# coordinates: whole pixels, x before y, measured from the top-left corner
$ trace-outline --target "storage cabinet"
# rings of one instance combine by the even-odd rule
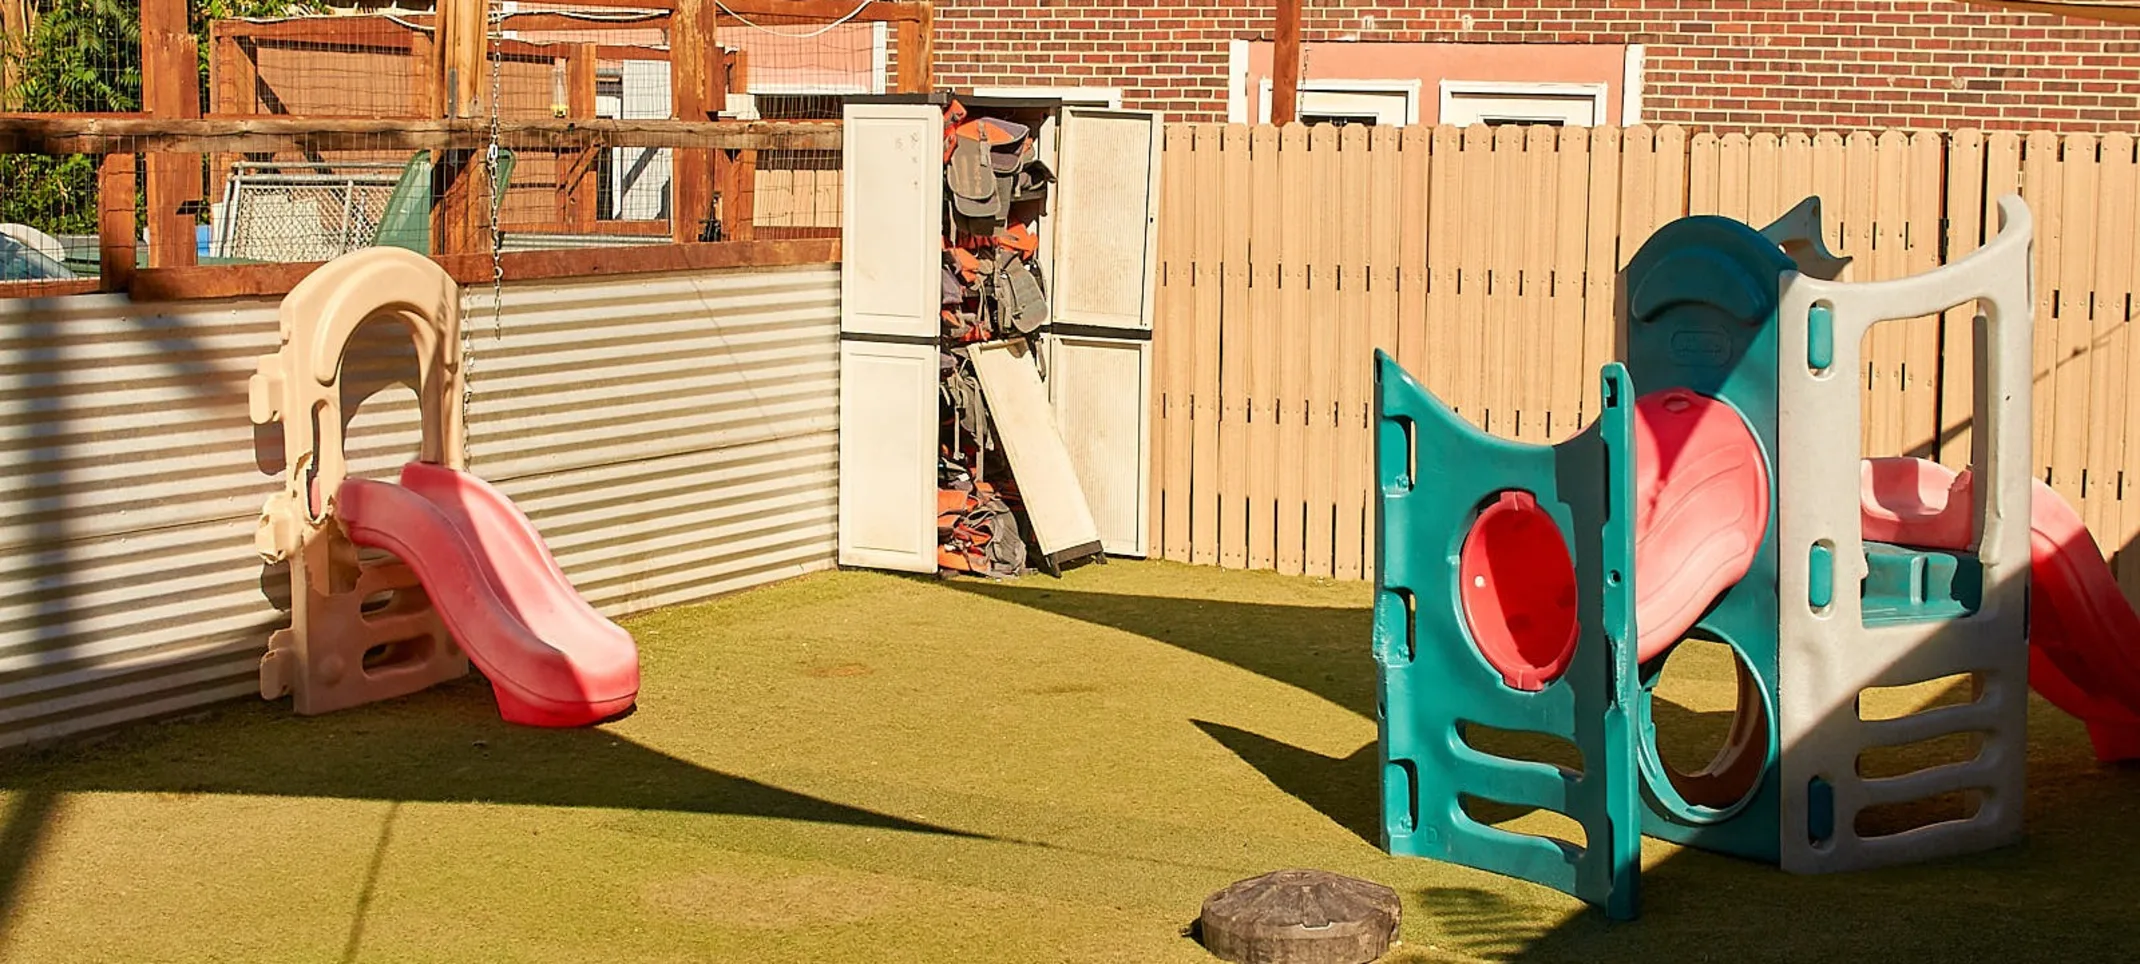
[[[938,428],[946,416],[937,381],[944,350],[939,316],[945,217],[945,116],[952,94],[852,98],[844,111],[839,561],[844,565],[918,572],[936,571]],[[1152,312],[1156,286],[1156,213],[1161,116],[1151,112],[1065,106],[1054,100],[957,97],[972,112],[1029,119],[1039,158],[1056,176],[1036,231],[1050,314],[1037,339],[1046,394],[1105,553],[1140,557],[1147,554],[1149,505],[1149,409]]]

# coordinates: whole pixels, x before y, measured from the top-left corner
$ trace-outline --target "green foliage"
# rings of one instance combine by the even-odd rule
[[[15,52],[17,85],[8,95],[16,109],[34,112],[127,112],[141,109],[140,12],[134,0],[48,0],[34,4],[34,25],[25,50]],[[0,155],[0,222],[22,222],[52,233],[92,233],[96,227],[96,165],[90,156]]]
[[[13,154],[0,156],[0,222],[24,223],[50,233],[69,234],[95,233],[96,227],[96,167],[93,159],[85,155],[51,156]]]
[[[19,87],[14,96],[22,110],[38,112],[126,112],[140,109],[140,11],[134,0],[46,0],[35,5],[34,26],[18,62]]]
[[[13,61],[19,81],[6,94],[9,109],[43,113],[130,112],[142,109],[141,15],[138,0],[32,0],[33,25],[25,49],[0,53]],[[0,156],[0,222],[21,222],[55,233],[87,233],[95,231],[96,168],[92,157]],[[209,69],[209,24],[218,19],[285,16],[324,12],[325,6],[312,0],[194,0],[189,5],[189,30],[198,38],[200,82],[205,104]]]

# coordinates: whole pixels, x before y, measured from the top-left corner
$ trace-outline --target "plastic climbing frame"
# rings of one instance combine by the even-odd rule
[[[1999,234],[1962,261],[1911,278],[1859,284],[1837,280],[1849,262],[1824,248],[1817,198],[1761,230],[1721,216],[1684,217],[1656,231],[1617,280],[1623,361],[1604,367],[1598,418],[1579,436],[1549,448],[1496,439],[1465,423],[1383,354],[1377,353],[1377,580],[1373,650],[1379,665],[1384,845],[1391,853],[1445,859],[1550,885],[1628,919],[1637,913],[1641,834],[1774,863],[1796,873],[1842,871],[1965,853],[2019,837],[2028,664],[2030,217],[2018,197],[2005,197]],[[1969,490],[1975,543],[1957,550],[1904,546],[1863,539],[1860,467],[1862,337],[1871,326],[1975,303],[1978,347],[1972,471],[1991,481]],[[1739,700],[1727,744],[1698,772],[1678,772],[1658,753],[1652,696],[1668,652],[1690,636],[1726,644],[1738,662]],[[1981,749],[1971,760],[1896,777],[1865,777],[1857,760],[1869,748],[1975,733]],[[1857,704],[1866,688],[1916,684],[1958,675],[1971,679],[1972,701],[1891,720],[1864,720]],[[1966,816],[1878,837],[1859,826],[1867,808],[1958,792],[1971,804]],[[1583,826],[1583,844],[1496,829],[1466,812],[1472,800],[1556,810]],[[1575,745],[1580,769],[1489,753],[1467,739],[1478,726],[1546,735]]]
[[[1606,906],[1615,917],[1633,916],[1640,840],[1618,829],[1634,825],[1638,810],[1634,725],[1632,391],[1625,369],[1609,364],[1602,375],[1600,415],[1581,435],[1552,448],[1512,442],[1479,432],[1426,391],[1387,355],[1377,352],[1376,453],[1379,494],[1374,649],[1379,664],[1384,846],[1392,853],[1443,859],[1538,881]],[[1465,814],[1466,799],[1560,811],[1584,827],[1584,844],[1499,831]],[[1480,726],[1566,739],[1581,753],[1581,769],[1500,757],[1478,749],[1466,738]],[[1471,623],[1509,627],[1473,647]],[[1530,592],[1498,594],[1502,580],[1525,581]],[[1532,564],[1542,556],[1559,564],[1541,571]]]

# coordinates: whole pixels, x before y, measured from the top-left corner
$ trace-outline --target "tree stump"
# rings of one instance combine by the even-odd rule
[[[1217,957],[1240,964],[1366,964],[1382,956],[1396,937],[1401,913],[1397,892],[1383,885],[1316,870],[1282,870],[1237,882],[1206,899],[1199,921],[1201,942]]]

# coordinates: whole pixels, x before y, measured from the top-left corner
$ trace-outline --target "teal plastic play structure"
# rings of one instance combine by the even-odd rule
[[[1665,224],[1636,253],[1618,279],[1621,361],[1603,367],[1594,419],[1579,435],[1551,447],[1517,443],[1476,430],[1382,352],[1376,355],[1377,578],[1373,642],[1379,673],[1383,846],[1392,854],[1435,858],[1530,880],[1578,896],[1618,920],[1637,916],[1642,835],[1813,872],[1854,869],[1998,846],[2019,836],[2019,809],[1996,801],[2019,792],[2025,701],[2007,681],[2027,650],[2022,595],[1986,573],[2010,573],[2015,542],[2003,535],[1962,550],[1856,541],[1859,386],[1850,373],[1866,326],[1977,302],[1980,387],[2027,369],[2029,220],[2017,197],[2002,201],[2003,232],[1974,256],[1915,279],[1851,285],[1836,280],[1847,262],[1822,246],[1818,199],[1811,198],[1763,230],[1728,218],[1696,215]],[[1667,652],[1685,637],[1725,643],[1737,657],[1741,692],[1730,738],[1707,768],[1681,773],[1660,758],[1652,702]],[[1972,709],[1884,732],[1856,718],[1859,691],[1960,672],[1990,682]],[[1952,731],[1982,734],[1979,759],[1944,773],[1880,782],[1841,762],[1906,732],[1913,741]],[[1941,792],[1952,782],[1982,803],[1970,817],[1886,837],[1858,836],[1857,812],[1904,793]],[[1479,803],[1558,811],[1582,826],[1581,843],[1509,831],[1473,817]],[[1481,749],[1482,727],[1566,741],[1581,755],[1576,768]],[[2027,463],[2026,429],[1977,443],[1978,473]],[[2010,400],[1979,394],[1981,424],[2018,417]],[[1848,511],[1852,532],[1835,536],[1815,524]],[[1813,457],[1810,438],[1847,451]],[[2023,364],[1985,365],[2020,351]]]
[[[1631,735],[1635,726],[1632,384],[1624,367],[1608,364],[1600,380],[1601,414],[1580,436],[1553,448],[1518,443],[1479,433],[1378,351],[1377,459],[1380,509],[1374,635],[1380,678],[1385,847],[1393,854],[1439,858],[1537,881],[1604,905],[1616,916],[1633,915],[1640,840],[1613,828],[1631,826],[1637,813],[1638,779]],[[1574,621],[1550,626],[1518,646],[1560,661],[1546,680],[1536,673],[1504,677],[1470,648],[1438,644],[1466,638],[1458,602],[1463,537],[1483,504],[1511,531],[1571,537]],[[1506,833],[1473,821],[1463,811],[1461,796],[1556,810],[1582,823],[1588,841],[1609,841],[1604,847]],[[1543,762],[1497,758],[1466,742],[1467,729],[1480,725],[1547,734],[1574,743],[1587,766],[1581,774]]]

